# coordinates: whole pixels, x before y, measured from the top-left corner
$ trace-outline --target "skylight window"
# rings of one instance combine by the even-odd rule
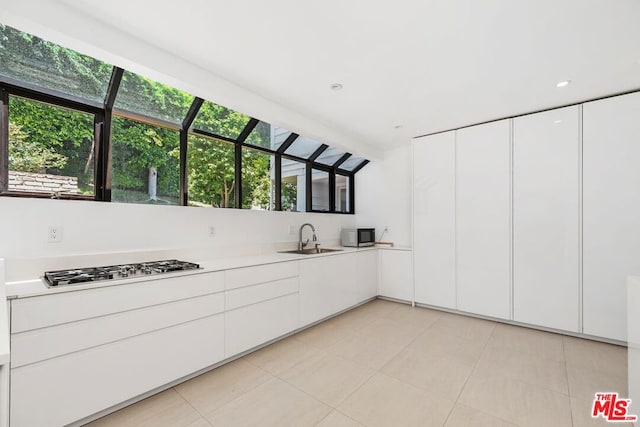
[[[351,156],[343,163],[338,167],[343,170],[352,171],[361,164],[364,160],[363,158],[354,156]]]
[[[195,119],[192,127],[197,130],[201,130],[210,134],[220,136],[234,140],[238,137],[249,121],[250,117],[241,113],[232,110],[209,101],[205,101],[200,109],[198,114]]]
[[[319,142],[312,139],[301,136],[299,136],[293,143],[284,153],[303,158],[309,158],[322,144]]]
[[[341,150],[334,147],[328,147],[316,160],[316,162],[330,166],[336,163],[345,153],[345,152]]]

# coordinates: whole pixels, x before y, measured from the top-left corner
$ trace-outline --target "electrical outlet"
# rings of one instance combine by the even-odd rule
[[[55,226],[49,226],[48,228],[47,237],[47,241],[50,243],[58,243],[62,242],[63,238],[63,227],[59,225]]]
[[[214,237],[216,233],[215,226],[209,226],[209,237]]]
[[[389,228],[386,224],[384,227],[384,232],[388,232],[389,230]]]
[[[288,234],[290,235],[294,235],[296,234],[296,230],[294,226],[293,225],[289,225],[288,228]]]

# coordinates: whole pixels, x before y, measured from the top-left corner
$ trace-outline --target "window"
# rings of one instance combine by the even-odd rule
[[[281,206],[283,211],[305,212],[306,190],[306,164],[283,158],[281,164]]]
[[[274,210],[274,183],[275,177],[272,173],[273,169],[273,156],[267,153],[242,147],[242,202],[241,207],[245,209],[270,210]]]
[[[337,212],[346,213],[350,212],[350,202],[349,198],[350,190],[350,179],[346,176],[340,174],[336,174],[335,183],[335,211]]]
[[[311,190],[312,198],[312,211],[319,211],[330,212],[330,196],[329,177],[329,173],[322,170],[312,169],[312,186]]]
[[[51,193],[94,196],[95,149],[94,144],[94,116],[89,114],[10,95],[9,101],[8,176],[8,190],[20,192]]]
[[[179,198],[179,132],[117,116],[112,119],[112,162],[113,166],[112,187],[112,200],[118,202],[164,204],[178,204]]]
[[[188,146],[189,205],[196,206],[209,206],[225,208],[235,207],[235,144],[223,142],[211,138],[189,135]]]
[[[111,65],[7,26],[0,24],[0,126],[0,195],[92,199],[118,202],[295,211],[344,212],[353,213],[353,175],[369,162],[325,144],[137,74]]]
[[[193,101],[193,96],[179,90],[128,71],[124,71],[114,106],[115,110],[134,112],[149,117],[158,119],[176,124],[181,124],[187,112]]]

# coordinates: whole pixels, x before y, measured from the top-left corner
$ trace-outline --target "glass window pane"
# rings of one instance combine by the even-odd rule
[[[272,148],[271,129],[271,125],[268,123],[260,121],[248,136],[244,142],[248,144],[270,149]]]
[[[225,208],[231,208],[235,206],[235,148],[233,144],[190,134],[188,144],[189,206],[209,206]]]
[[[94,195],[94,171],[95,167],[94,144],[94,115],[71,110],[18,97],[11,96],[9,100],[9,175],[8,190],[13,191]]]
[[[339,166],[340,169],[351,171],[361,164],[364,159],[360,157],[352,156]]]
[[[304,158],[309,158],[322,144],[319,142],[312,139],[301,136],[299,136],[289,148],[285,152],[285,153],[299,157]]]
[[[93,101],[103,103],[113,67],[100,61],[4,25],[0,24],[0,75],[11,79]]]
[[[245,127],[251,117],[245,115],[208,101],[205,101],[200,109],[198,114],[195,119],[193,124],[193,128],[217,135],[232,139],[236,139]]]
[[[179,203],[179,132],[120,117],[114,116],[112,124],[112,200],[116,202],[162,204],[170,204],[174,205]]]
[[[345,152],[339,149],[332,147],[328,147],[316,160],[316,162],[331,166],[345,154]]]
[[[304,212],[306,199],[306,164],[282,158],[281,167],[281,202],[283,211],[291,211]]]
[[[313,169],[312,172],[312,210],[317,211],[330,211],[329,186],[329,173],[324,171]]]
[[[350,205],[349,207],[350,200],[349,196],[350,192],[350,180],[345,176],[336,173],[335,205],[336,212],[341,212],[346,213],[350,211]]]
[[[246,209],[269,210],[273,210],[274,190],[273,182],[275,177],[273,171],[273,165],[274,159],[272,155],[243,147],[242,150],[242,208]]]
[[[113,108],[132,112],[178,124],[182,123],[190,106],[195,97],[179,90],[131,72],[125,70]]]
[[[273,139],[272,144],[272,150],[278,150],[284,141],[290,136],[292,132],[278,126],[272,125],[271,134]]]

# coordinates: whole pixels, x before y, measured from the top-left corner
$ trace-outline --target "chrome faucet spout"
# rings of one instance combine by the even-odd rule
[[[308,239],[304,242],[303,243],[302,236],[303,229],[306,225],[310,227],[313,233],[312,238],[314,242],[317,241],[317,237],[315,231],[316,231],[314,226],[310,223],[305,223],[300,227],[299,231],[299,235],[298,250],[302,251],[305,246],[309,243],[309,239]]]

